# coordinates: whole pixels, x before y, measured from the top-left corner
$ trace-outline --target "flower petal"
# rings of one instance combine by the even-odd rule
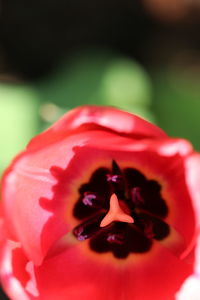
[[[186,279],[178,293],[176,295],[176,300],[189,300],[187,299],[194,300],[199,300],[200,290],[200,233],[199,235],[196,247],[195,255],[195,259],[194,270],[193,274]]]
[[[28,276],[25,270],[25,266],[27,262],[27,258],[24,255],[24,254],[19,245],[19,243],[12,242],[8,242],[3,245],[3,246],[1,250],[0,269],[0,275],[1,283],[4,289],[9,297],[14,300],[30,300],[25,290],[23,284],[27,281],[28,277]]]
[[[51,127],[49,129],[32,139],[28,146],[30,150],[41,148],[55,142],[59,141],[67,136],[81,132],[85,132],[90,131],[97,130],[114,132],[116,134],[124,136],[128,136],[136,139],[147,138],[166,138],[167,136],[161,129],[154,125],[144,120],[139,117],[112,107],[83,106],[75,109],[71,111],[66,114]]]
[[[99,300],[105,299],[114,300],[142,300],[146,299],[165,300],[174,300],[173,296],[178,289],[182,282],[190,273],[192,267],[184,262],[178,259],[165,249],[155,243],[152,254],[137,254],[132,256],[124,265],[120,263],[115,265],[111,263],[113,257],[109,256],[103,262],[100,256],[99,260],[83,253],[78,245],[69,248],[64,252],[45,261],[40,267],[36,267],[32,269],[33,274],[27,273],[28,260],[26,264],[22,263],[20,268],[21,272],[17,272],[16,262],[23,253],[19,251],[17,255],[13,248],[10,254],[9,264],[11,267],[11,278],[19,283],[24,289],[24,293],[28,293],[30,299],[35,299],[36,292],[39,300],[53,300],[57,299],[62,300],[68,299],[73,300],[83,299],[84,300],[92,299]],[[13,296],[12,300],[18,300],[17,296]],[[27,277],[25,281],[22,274],[26,274]],[[7,292],[10,288],[5,284]],[[165,288],[163,293],[163,285]]]
[[[61,182],[60,178],[57,178],[54,169],[58,168],[67,167],[74,155],[73,147],[81,144],[85,137],[78,141],[72,137],[68,142],[64,141],[49,146],[33,153],[26,152],[19,157],[8,171],[3,178],[2,193],[4,200],[4,209],[7,228],[9,228],[10,233],[19,239],[22,243],[25,250],[31,259],[36,263],[40,263],[45,254],[45,251],[53,241],[67,232],[68,228],[63,216],[65,212],[63,208],[64,204],[64,200],[61,194],[66,195],[68,187],[66,183]],[[45,240],[45,246],[42,236],[42,232],[45,226],[50,227],[49,233]],[[57,181],[59,184],[59,191],[53,190],[54,186],[56,190]],[[48,208],[49,205],[54,205],[54,210]],[[56,206],[54,200],[54,195],[56,198]],[[57,153],[53,157],[52,153]]]

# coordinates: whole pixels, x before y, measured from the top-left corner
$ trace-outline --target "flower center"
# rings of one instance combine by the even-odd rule
[[[120,207],[118,199],[116,195],[117,194],[112,194],[111,198],[110,199],[110,208],[108,212],[101,222],[100,225],[100,227],[104,227],[110,224],[115,221],[125,222],[130,223],[134,223],[134,219],[131,216],[124,212],[122,208]]]
[[[99,253],[112,252],[115,257],[121,259],[125,258],[131,253],[145,253],[151,249],[154,240],[161,240],[167,237],[170,231],[169,226],[164,220],[168,213],[168,209],[164,200],[161,195],[161,187],[157,181],[147,179],[139,170],[132,168],[127,168],[121,169],[117,163],[113,161],[111,169],[102,167],[97,169],[90,178],[89,182],[83,184],[79,189],[80,196],[74,207],[73,213],[74,217],[80,221],[80,224],[74,228],[73,233],[76,238],[80,241],[89,240],[89,247],[94,251]]]

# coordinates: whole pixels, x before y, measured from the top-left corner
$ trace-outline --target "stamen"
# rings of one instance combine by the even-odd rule
[[[107,181],[110,182],[116,183],[120,182],[121,178],[122,178],[121,175],[115,175],[107,174]]]
[[[93,206],[93,200],[96,199],[96,195],[88,192],[85,192],[84,194],[84,198],[82,200],[83,203],[88,206]]]
[[[133,202],[136,206],[139,205],[144,204],[144,200],[141,195],[141,188],[139,187],[134,187],[133,189],[132,187],[131,193],[131,197]]]
[[[100,227],[104,227],[108,225],[114,221],[117,221],[129,223],[134,223],[134,219],[129,215],[125,213],[122,209],[119,204],[119,201],[116,195],[117,194],[112,194],[111,198],[110,199],[110,208],[108,212],[101,222],[100,225]]]
[[[122,235],[118,234],[109,234],[107,238],[107,241],[112,244],[115,243],[113,244],[117,244],[122,245],[124,243],[124,239]]]
[[[79,241],[83,241],[94,236],[95,234],[101,230],[100,226],[99,226],[101,221],[104,214],[105,213],[101,213],[97,215],[96,215],[88,220],[77,226],[73,229],[73,233],[75,236]]]
[[[82,241],[83,240],[84,240],[88,238],[88,236],[83,234],[84,230],[85,229],[81,226],[77,227],[74,231],[74,233],[78,240]]]
[[[144,233],[147,238],[152,239],[155,237],[155,233],[153,231],[153,223],[151,222],[146,222],[144,225]]]

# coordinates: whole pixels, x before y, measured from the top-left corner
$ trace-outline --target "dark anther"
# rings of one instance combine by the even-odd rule
[[[111,171],[107,173],[106,178],[110,188],[111,194],[114,193],[121,199],[124,199],[125,197],[125,184],[123,176],[123,174],[120,168],[116,162],[117,161],[113,161],[112,164],[112,169]]]
[[[86,192],[85,191],[84,196],[82,200],[82,202],[86,205],[90,206],[94,206],[94,200],[96,199],[96,195],[92,193],[88,192]]]
[[[79,227],[75,228],[73,232],[75,236],[76,236],[78,240],[83,241],[81,240],[86,240],[88,237],[88,235],[84,234],[84,227],[82,226],[77,226]]]
[[[144,204],[144,200],[141,195],[141,188],[139,187],[133,187],[131,190],[131,199],[133,203],[136,207],[140,206]]]
[[[107,174],[107,180],[108,182],[119,183],[122,178],[121,175],[115,175]]]
[[[107,241],[112,244],[115,243],[113,244],[117,244],[122,245],[124,243],[124,239],[123,235],[117,234],[109,234],[107,238]]]
[[[73,231],[74,235],[76,236],[78,240],[85,240],[92,237],[93,236],[99,231],[101,230],[100,227],[100,223],[105,214],[101,213],[99,215],[95,216],[87,221],[75,227]]]

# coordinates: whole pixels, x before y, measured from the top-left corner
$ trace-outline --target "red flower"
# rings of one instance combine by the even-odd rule
[[[173,300],[184,280],[193,272],[193,251],[199,226],[199,221],[195,206],[200,193],[197,180],[193,180],[200,168],[199,158],[187,141],[180,139],[171,139],[159,128],[131,114],[112,108],[85,106],[71,111],[49,129],[33,139],[24,152],[19,155],[5,173],[2,182],[3,215],[2,246],[0,261],[1,280],[5,290],[11,299],[16,300],[36,299],[41,300],[93,300],[135,300]]]

